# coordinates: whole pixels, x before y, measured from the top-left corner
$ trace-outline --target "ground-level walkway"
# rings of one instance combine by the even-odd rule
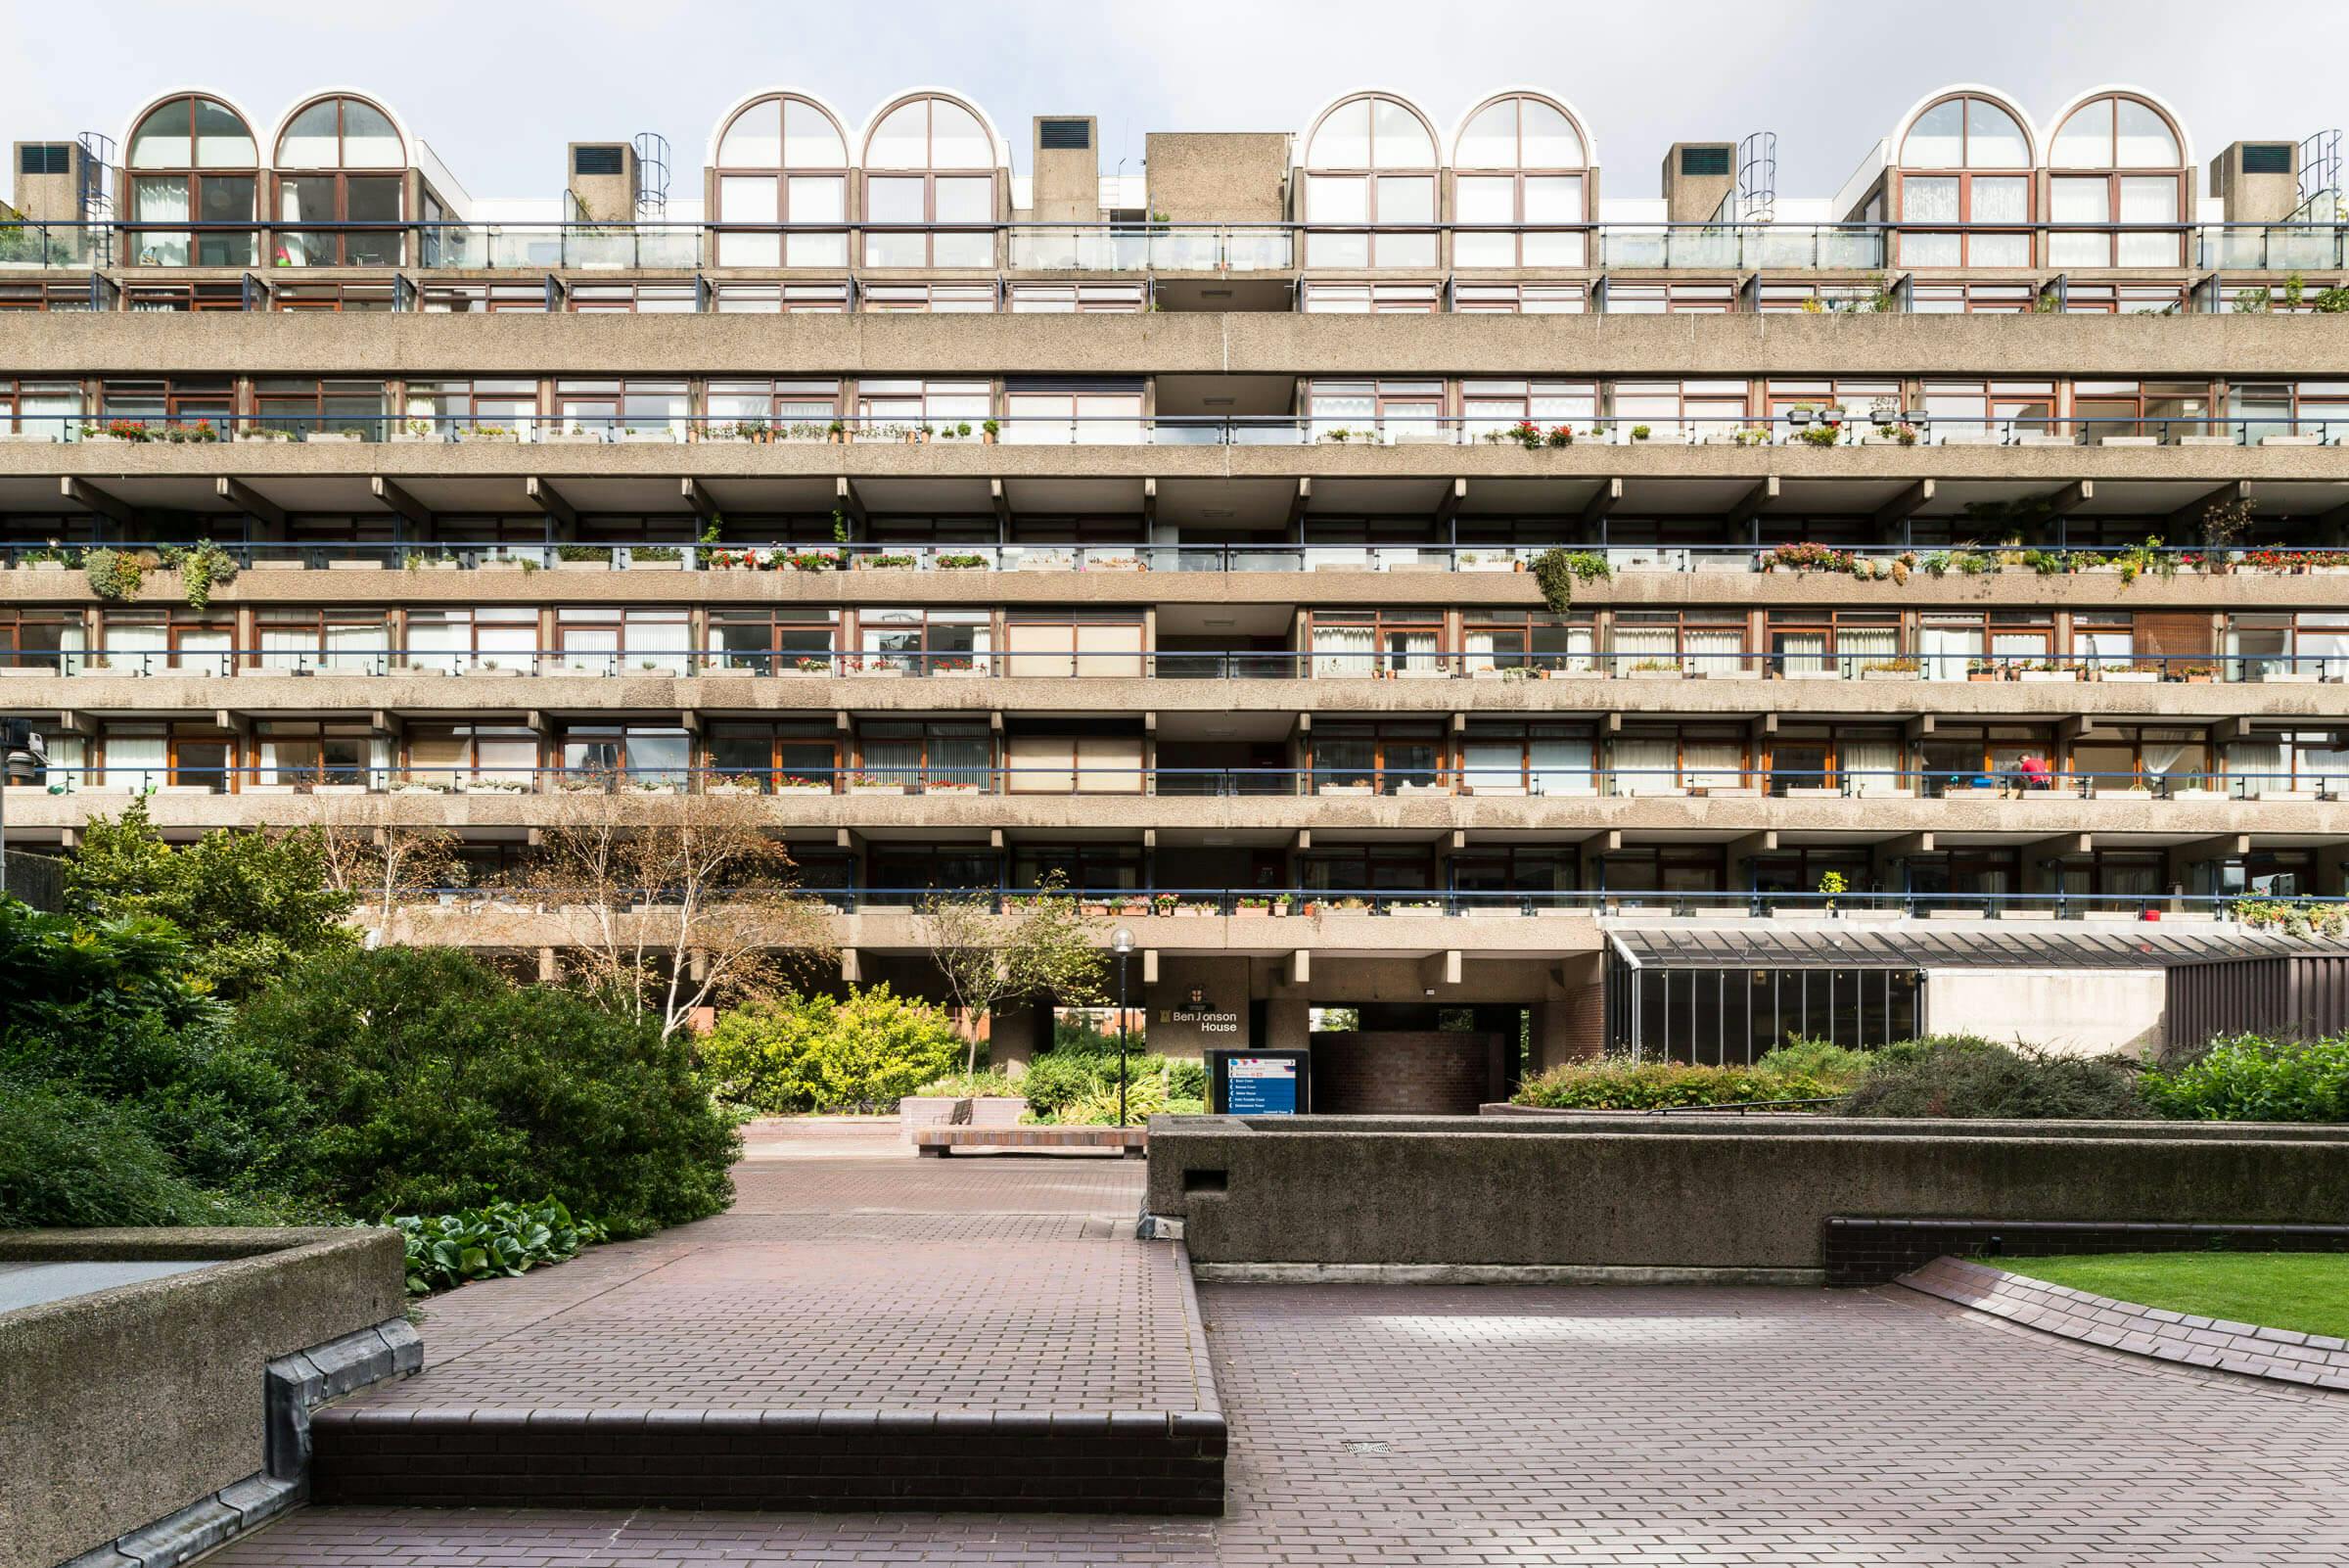
[[[1497,1564],[2335,1564],[2349,1560],[2349,1398],[2192,1371],[2041,1336],[1910,1292],[1680,1288],[1211,1286],[1199,1291],[1216,1380],[1232,1428],[1228,1513],[1222,1518],[311,1507],[231,1546],[212,1563],[399,1568],[673,1563]],[[1107,1379],[1123,1399],[1175,1398],[1184,1368],[1122,1364],[1176,1355],[1154,1247],[1129,1239],[1141,1174],[1136,1164],[1064,1157],[919,1162],[883,1138],[806,1130],[755,1135],[731,1214],[515,1281],[464,1288],[427,1310],[428,1372],[395,1397],[594,1401],[622,1386],[630,1401],[690,1385],[701,1402],[944,1387],[990,1402]]]

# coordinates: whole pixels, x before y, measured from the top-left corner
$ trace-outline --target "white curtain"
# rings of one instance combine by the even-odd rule
[[[1437,656],[1438,633],[1432,629],[1406,632],[1393,639],[1390,645],[1395,655],[1396,673],[1400,675],[1433,676],[1444,673]]]
[[[378,669],[389,647],[388,625],[383,624],[331,624],[325,628],[326,667],[347,672],[368,673]]]
[[[1898,656],[1898,628],[1886,627],[1840,628],[1837,634],[1837,649],[1841,671],[1847,678],[1858,674],[1865,665],[1893,660]]]
[[[1784,633],[1778,639],[1781,656],[1782,673],[1790,676],[1821,673],[1828,670],[1829,666],[1825,656],[1826,636],[1824,632]]]
[[[1316,625],[1313,629],[1313,673],[1317,676],[1366,677],[1375,671],[1375,632],[1369,627]]]
[[[1617,739],[1612,746],[1612,793],[1620,795],[1678,794],[1681,788],[1676,771],[1676,745],[1670,738],[1651,739]]]
[[[1531,783],[1534,793],[1547,795],[1574,789],[1589,790],[1593,762],[1593,747],[1589,741],[1564,738],[1538,739],[1530,745]]]
[[[1979,626],[1938,626],[1928,623],[1921,627],[1920,646],[1923,671],[1926,678],[1936,680],[1961,680],[1966,677],[1968,664],[1982,654],[1982,634]]]
[[[1744,638],[1741,630],[1734,628],[1711,628],[1690,630],[1685,638],[1686,656],[1684,667],[1700,674],[1724,673],[1740,668],[1743,662]]]
[[[643,671],[648,664],[661,672],[680,676],[688,673],[689,626],[683,619],[663,618],[652,620],[631,620],[626,628],[627,648],[626,668],[632,671]]]
[[[1614,652],[1613,672],[1619,675],[1628,673],[1636,666],[1655,662],[1672,663],[1677,651],[1677,632],[1671,627],[1626,627],[1619,625],[1614,632],[1613,646]]]
[[[104,629],[104,651],[114,671],[119,673],[146,673],[162,667],[167,644],[166,628],[157,623],[108,623]]]
[[[1847,792],[1856,795],[1883,794],[1903,786],[1905,781],[1897,775],[1900,764],[1900,744],[1891,740],[1847,740],[1840,747],[1840,765]]]
[[[2238,783],[2241,794],[2254,794],[2264,791],[2283,790],[2292,787],[2283,747],[2280,743],[2267,741],[2234,742],[2228,749],[2228,771]]]
[[[469,623],[438,620],[418,620],[412,618],[407,625],[408,662],[417,668],[434,669],[452,674],[464,667],[466,652],[469,648],[471,628]]]
[[[167,782],[166,756],[167,743],[163,737],[109,737],[105,744],[106,768],[104,782],[107,789],[146,793]]]
[[[1479,796],[1518,796],[1528,793],[1524,775],[1524,755],[1517,741],[1485,741],[1471,740],[1463,746],[1464,782]]]
[[[1469,630],[1465,634],[1466,669],[1471,672],[1490,670],[1499,668],[1495,661],[1495,635],[1490,631]]]
[[[1682,744],[1682,780],[1688,787],[1717,788],[1732,788],[1746,783],[1743,771],[1743,749],[1739,742],[1729,740],[1690,740]]]

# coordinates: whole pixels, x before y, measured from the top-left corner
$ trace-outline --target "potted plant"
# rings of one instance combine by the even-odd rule
[[[1921,673],[1919,662],[1913,658],[1897,658],[1870,662],[1862,666],[1861,673],[1863,680],[1917,680]]]
[[[981,425],[983,443],[992,445],[998,442],[1000,428],[997,419],[988,418]]]
[[[1998,668],[1985,659],[1974,658],[1968,660],[1966,669],[1968,682],[1980,682],[1995,681],[1998,677]]]
[[[1236,916],[1244,918],[1262,918],[1269,915],[1271,900],[1264,896],[1242,896],[1235,901],[1234,912]]]
[[[1177,911],[1177,907],[1180,901],[1177,895],[1171,893],[1161,893],[1151,896],[1148,901],[1150,914],[1157,917],[1173,917]]]
[[[1649,439],[1652,433],[1650,427],[1644,424],[1636,424],[1632,427],[1630,434],[1633,441],[1639,442]]]
[[[961,570],[984,569],[988,564],[987,557],[983,553],[944,553],[934,558],[933,564],[941,570]]]
[[[849,781],[849,793],[852,795],[904,795],[905,787],[902,781],[862,773],[851,774]]]

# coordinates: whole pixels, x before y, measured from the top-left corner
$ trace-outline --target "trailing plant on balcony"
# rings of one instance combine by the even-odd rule
[[[129,603],[136,599],[143,579],[145,567],[140,557],[132,552],[107,547],[98,547],[85,552],[83,563],[86,580],[93,594],[101,600],[119,603]]]
[[[953,553],[937,556],[933,562],[939,569],[951,570],[984,569],[989,563],[984,555],[975,553]]]
[[[2118,553],[2117,561],[2123,585],[2132,583],[2149,568],[2165,580],[2175,577],[2180,564],[2176,557],[2163,553],[2163,539],[2159,536],[2150,536],[2142,543],[2127,546]]]
[[[1763,427],[1744,427],[1732,433],[1731,438],[1733,443],[1741,447],[1751,447],[1769,444],[1771,438],[1769,430]]]
[[[1855,574],[1860,566],[1860,559],[1856,552],[1813,542],[1782,543],[1773,548],[1763,559],[1763,571],[1771,572],[1782,569],[1787,571]]]
[[[1532,571],[1545,605],[1553,615],[1564,616],[1570,608],[1574,583],[1611,578],[1611,565],[1601,552],[1551,547],[1537,554],[1532,563]]]
[[[157,553],[162,568],[180,572],[187,604],[198,611],[207,608],[213,586],[231,580],[237,573],[237,564],[227,551],[207,539],[187,547],[165,546]]]
[[[608,547],[588,544],[563,543],[556,546],[558,559],[565,562],[581,563],[610,562],[610,551]]]
[[[1573,444],[1576,435],[1570,425],[1559,425],[1551,428],[1545,438],[1545,444],[1551,448],[1567,447]]]
[[[1805,443],[1818,447],[1830,447],[1839,443],[1841,434],[1839,427],[1825,424],[1815,424],[1806,427],[1796,433],[1796,438]]]
[[[907,569],[915,566],[916,557],[910,554],[879,554],[860,558],[857,563],[860,569],[870,570]]]
[[[841,557],[832,553],[818,552],[788,551],[781,557],[783,564],[796,571],[811,573],[818,573],[838,570],[841,564]]]

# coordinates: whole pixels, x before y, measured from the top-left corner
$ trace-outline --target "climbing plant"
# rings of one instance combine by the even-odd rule
[[[1545,605],[1553,615],[1565,616],[1571,604],[1574,583],[1578,580],[1588,581],[1611,578],[1611,568],[1604,555],[1595,551],[1553,548],[1541,551],[1533,560],[1533,573]]]

